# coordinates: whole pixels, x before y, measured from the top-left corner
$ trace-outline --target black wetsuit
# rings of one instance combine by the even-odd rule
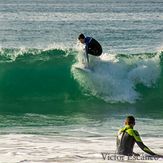
[[[117,153],[120,154],[124,155],[131,156],[135,153],[133,153],[133,149],[135,142],[136,142],[141,149],[145,152],[151,155],[157,155],[151,151],[148,147],[144,145],[139,135],[139,133],[130,126],[128,125],[125,126],[125,127],[119,130],[117,138]]]
[[[91,37],[86,37],[85,40],[86,48],[85,46],[86,50],[86,54],[90,54],[96,56],[100,56],[102,53],[102,48],[98,41]]]

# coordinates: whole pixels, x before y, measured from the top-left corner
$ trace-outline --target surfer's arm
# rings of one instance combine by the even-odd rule
[[[138,146],[145,152],[151,155],[157,155],[155,153],[150,150],[147,146],[145,146],[143,142],[137,142]]]
[[[163,156],[155,153],[152,151],[146,146],[145,146],[143,142],[137,142],[138,146],[145,152],[155,157],[159,158],[163,158]]]
[[[153,152],[145,145],[144,144],[141,139],[139,133],[135,130],[134,129],[133,135],[138,146],[145,152],[151,155],[153,155],[158,156]]]

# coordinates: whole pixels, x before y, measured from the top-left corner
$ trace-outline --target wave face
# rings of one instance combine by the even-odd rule
[[[137,101],[143,101],[145,97],[146,92],[154,97],[161,93],[163,90],[162,80],[163,80],[161,73],[162,65],[161,59],[162,53],[154,53],[131,55],[123,55],[121,54],[117,55],[103,54],[101,58],[91,57],[91,68],[94,70],[90,73],[83,72],[74,68],[74,65],[82,65],[82,55],[78,51],[70,49],[71,50],[52,49],[48,50],[32,49],[1,49],[0,54],[0,95],[1,105],[3,106],[12,102],[17,103],[14,101],[21,102],[35,102],[46,101],[62,104],[79,101],[87,99],[97,100],[101,100],[108,103],[134,103]]]
[[[29,101],[29,98],[31,103],[35,101],[65,101],[71,100],[75,97],[79,95],[79,91],[75,82],[71,76],[70,69],[73,60],[73,56],[69,55],[67,51],[54,49],[55,50],[46,50],[30,49],[26,50],[16,49],[1,49],[0,80],[0,100],[5,103],[8,101]]]

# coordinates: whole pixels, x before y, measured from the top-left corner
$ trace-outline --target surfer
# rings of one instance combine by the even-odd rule
[[[135,118],[132,116],[128,116],[125,121],[125,127],[119,130],[117,138],[117,153],[120,154],[130,156],[138,156],[140,155],[133,152],[133,148],[135,143],[136,142],[141,149],[145,152],[155,157],[163,157],[159,155],[158,155],[153,152],[146,146],[145,146],[140,137],[138,131],[137,131],[133,129],[135,124]]]
[[[80,34],[78,37],[79,41],[83,44],[85,44],[85,53],[88,65],[89,63],[89,58],[88,54],[95,56],[100,56],[102,53],[102,48],[99,42],[93,38],[91,37],[85,37],[84,34]]]

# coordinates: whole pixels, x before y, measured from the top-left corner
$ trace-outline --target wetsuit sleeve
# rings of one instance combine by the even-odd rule
[[[145,146],[140,137],[139,133],[135,130],[133,130],[133,137],[134,137],[136,142],[141,149],[145,152],[151,155],[157,155],[155,153],[150,150],[147,146]]]

